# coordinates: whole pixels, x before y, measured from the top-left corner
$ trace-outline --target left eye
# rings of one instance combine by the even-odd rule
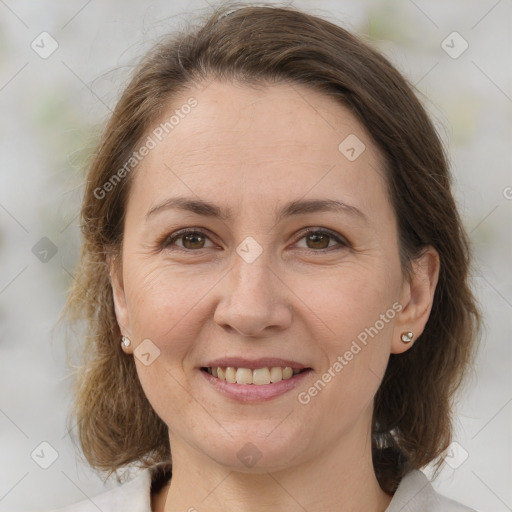
[[[349,245],[344,239],[337,235],[329,231],[321,230],[310,230],[303,235],[299,240],[306,239],[306,249],[318,249],[320,250],[330,248],[330,242],[335,241],[338,245],[345,246]]]

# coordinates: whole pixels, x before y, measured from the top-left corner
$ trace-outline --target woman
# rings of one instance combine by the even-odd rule
[[[219,511],[239,510],[376,511],[453,511],[472,510],[439,495],[419,469],[432,462],[440,464],[451,439],[451,400],[472,360],[480,317],[468,284],[469,245],[450,190],[450,178],[441,143],[427,115],[402,76],[380,54],[340,27],[292,8],[249,7],[217,11],[198,28],[163,42],[145,57],[117,105],[89,172],[82,210],[83,251],[68,309],[75,318],[88,321],[89,330],[74,412],[80,444],[91,466],[111,474],[131,463],[145,468],[138,477],[114,490],[64,510]]]

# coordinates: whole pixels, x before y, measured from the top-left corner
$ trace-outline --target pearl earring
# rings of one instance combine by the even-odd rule
[[[127,347],[129,347],[131,344],[131,340],[128,338],[124,336],[122,336],[122,346]]]
[[[409,343],[412,341],[413,337],[413,333],[409,331],[407,332],[403,332],[401,335],[401,341],[405,343]]]

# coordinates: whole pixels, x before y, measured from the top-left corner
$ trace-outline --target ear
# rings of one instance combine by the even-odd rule
[[[122,335],[132,339],[129,317],[125,294],[122,270],[122,264],[120,258],[116,255],[109,254],[107,257],[107,261],[112,289],[116,318]],[[133,344],[127,347],[120,343],[122,348],[125,353],[130,354],[133,352],[132,348]]]
[[[434,295],[439,276],[440,264],[439,255],[433,247],[427,246],[421,256],[412,263],[413,271],[412,276],[403,283],[400,303],[402,307],[395,324],[391,349],[391,353],[396,354],[402,353],[409,349],[422,333],[429,317],[432,307]],[[400,339],[403,332],[413,332],[413,342],[405,343]]]

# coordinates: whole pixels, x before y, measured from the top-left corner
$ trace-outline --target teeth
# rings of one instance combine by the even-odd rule
[[[236,369],[233,367],[227,367],[225,373],[225,380],[230,383],[235,383],[236,381]]]
[[[272,383],[281,381],[283,377],[282,371],[282,367],[272,367],[270,370],[270,380]]]
[[[291,367],[285,367],[282,372],[283,380],[291,378],[293,375],[293,371]]]
[[[259,369],[254,369],[252,372],[252,383],[256,385],[260,385],[269,384],[271,383],[270,374],[270,370],[267,368],[261,368]]]
[[[238,368],[236,371],[236,382],[239,384],[252,384],[253,382],[253,373],[250,369],[242,368]]]
[[[228,367],[213,367],[207,369],[210,374],[220,379],[230,383],[264,385],[289,379],[300,372],[301,370],[288,367],[266,367],[255,369]]]

